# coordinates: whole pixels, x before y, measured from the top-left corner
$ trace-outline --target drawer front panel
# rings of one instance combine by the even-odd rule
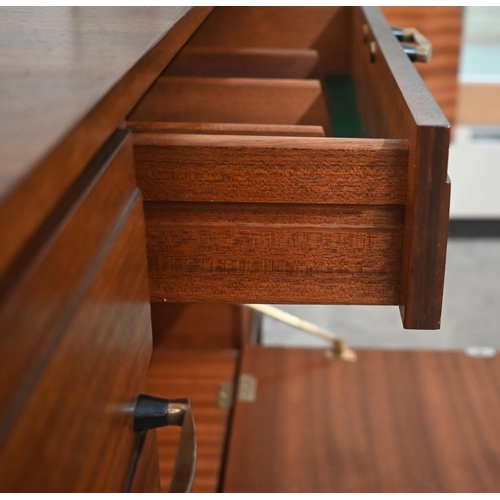
[[[62,337],[52,348],[49,359],[34,384],[32,390],[3,441],[0,453],[0,483],[6,491],[121,491],[126,487],[137,439],[132,427],[132,409],[138,394],[145,391],[145,376],[151,353],[150,311],[144,239],[144,228],[142,202],[137,190],[119,225],[123,228],[108,250],[106,258],[75,311],[70,314]]]
[[[119,132],[87,169],[79,181],[69,193],[70,206],[66,208],[66,201],[62,200],[58,209],[64,213],[54,212],[52,220],[33,239],[34,256],[29,249],[26,257],[21,255],[18,269],[14,269],[10,275],[12,283],[2,283],[3,289],[4,300],[0,310],[0,351],[2,370],[2,389],[0,393],[0,440],[5,439],[9,424],[15,416],[23,399],[31,389],[38,372],[50,355],[53,345],[63,333],[68,312],[81,298],[90,277],[96,273],[95,262],[105,255],[110,237],[114,238],[113,232],[136,187],[133,172],[132,144],[124,132]],[[75,200],[73,191],[80,192]]]
[[[352,74],[359,96],[370,95],[371,99],[359,100],[365,128],[374,137],[406,138],[409,144],[408,179],[404,239],[402,261],[400,308],[405,328],[422,329],[438,329],[440,324],[448,228],[450,195],[450,184],[447,173],[449,142],[449,124],[439,107],[393,35],[379,10],[369,7],[353,11],[353,32],[352,41]],[[371,62],[369,46],[372,41],[377,45],[375,60]],[[369,33],[364,43],[362,34],[364,25],[368,25]]]

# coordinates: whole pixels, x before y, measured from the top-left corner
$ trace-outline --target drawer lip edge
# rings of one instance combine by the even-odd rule
[[[369,24],[378,46],[401,92],[415,121],[418,126],[450,128],[450,124],[425,83],[412,63],[402,49],[400,43],[392,33],[384,16],[378,7],[362,7],[363,14]],[[425,107],[432,108],[427,112],[422,105],[423,100]],[[384,25],[389,29],[382,29]],[[411,79],[406,75],[411,74]],[[418,99],[413,97],[419,95]]]

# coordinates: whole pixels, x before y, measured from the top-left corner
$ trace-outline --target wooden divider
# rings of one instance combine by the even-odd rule
[[[250,78],[223,78],[160,77],[129,117],[133,121],[205,122],[214,123],[240,123],[306,125],[321,125],[327,135],[333,135],[320,82],[315,80],[264,79]]]
[[[200,77],[241,77],[301,79],[308,77],[317,65],[319,60],[318,51],[305,49],[289,49],[210,47],[197,47],[186,49],[179,53],[175,59],[162,74],[167,76]]]
[[[318,51],[321,65],[326,71],[348,73],[350,66],[350,47],[349,43],[351,26],[350,19],[352,8],[335,6],[323,7],[281,7],[220,7],[214,10],[206,21],[197,31],[190,40],[187,47],[224,47],[302,49],[313,49]]]
[[[127,126],[135,133],[160,133],[183,134],[233,135],[270,136],[325,137],[323,127],[310,125],[284,125],[262,124],[219,123],[187,122],[169,122],[147,121],[128,121]]]

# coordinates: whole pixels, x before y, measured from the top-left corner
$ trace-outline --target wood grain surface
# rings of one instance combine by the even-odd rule
[[[18,399],[24,392],[23,387],[30,387],[36,377],[39,361],[49,354],[55,341],[62,333],[61,326],[67,319],[66,312],[76,301],[81,300],[82,286],[112,235],[114,229],[136,188],[134,176],[131,138],[124,131],[116,135],[87,168],[75,183],[66,200],[62,200],[48,221],[33,238],[25,253],[20,255],[14,265],[5,273],[1,282],[0,293],[2,301],[0,311],[0,352],[2,356],[2,389],[0,393],[0,413],[3,417],[0,426],[0,442],[8,433],[7,421],[11,422],[18,410]]]
[[[210,12],[211,8],[197,7],[190,10],[184,7],[150,8],[107,8],[65,7],[61,8],[5,8],[0,14],[0,42],[3,49],[0,55],[0,140],[2,154],[0,167],[0,273],[5,268],[91,159],[109,138],[179,49]]]
[[[206,21],[189,41],[188,47],[264,48],[299,49],[313,49],[319,52],[322,67],[329,72],[348,72],[350,64],[350,49],[347,42],[350,30],[350,21],[351,9],[337,6],[321,7],[220,7],[214,10]]]
[[[135,134],[134,139],[134,150],[137,180],[146,200],[168,201],[247,202],[342,204],[402,204],[406,199],[407,142],[403,141],[323,138],[257,137],[157,134]]]
[[[407,138],[409,145],[408,176],[405,229],[400,306],[404,327],[416,329],[439,329],[440,322],[446,253],[450,187],[447,171],[449,140],[449,124],[415,69],[388,28],[387,24],[380,12],[373,7],[354,11],[353,26],[354,33],[362,33],[362,25],[368,21],[370,33],[365,44],[362,36],[352,36],[353,75],[358,95],[372,95],[372,100],[358,100],[366,133],[373,137]],[[374,63],[370,61],[369,46],[371,41],[375,41],[378,48]]]
[[[239,7],[223,7],[215,9],[203,25],[189,41],[188,47],[233,47],[278,48],[301,49],[311,47],[339,11],[339,7]]]
[[[332,135],[330,124],[320,82],[316,80],[305,80],[258,78],[215,78],[181,77],[160,77],[129,116],[128,120],[158,121],[201,122],[306,125],[319,125],[323,127],[327,135]]]
[[[176,76],[211,77],[227,78],[232,77],[238,77],[302,79],[308,77],[318,64],[319,58],[317,51],[308,49],[281,49],[226,47],[200,47],[188,48],[181,50],[163,73],[163,75]]]
[[[148,386],[152,394],[166,398],[189,398],[192,406],[196,426],[198,451],[196,472],[192,491],[196,493],[206,492],[213,493],[217,492],[219,483],[229,415],[229,410],[217,408],[216,401],[220,384],[234,380],[236,372],[237,351],[209,349],[195,350],[186,349],[176,350],[155,349],[148,374]],[[172,477],[172,473],[178,446],[179,428],[169,427],[157,429],[160,467],[161,490],[168,491]]]
[[[185,304],[174,303],[156,302],[151,304],[153,336],[154,349],[240,349],[244,340],[249,334],[248,318],[243,308],[238,305],[218,304]]]
[[[142,201],[137,190],[118,223],[80,284],[79,292],[63,313],[50,344],[46,345],[28,371],[22,385],[17,384],[17,393],[7,415],[3,414],[0,447],[0,483],[2,491],[63,492],[120,492],[125,488],[136,443],[136,435],[132,426],[132,410],[139,393],[144,391],[146,374],[152,348],[149,297],[145,254]],[[10,358],[19,357],[26,342],[18,339],[17,352],[2,349],[2,365]],[[34,322],[42,315],[38,312],[27,317],[23,323]]]
[[[403,212],[399,206],[391,207],[265,204],[199,203],[156,204],[146,204],[146,219],[151,298],[153,302],[306,303],[381,304],[397,304],[399,295],[400,266]]]
[[[432,44],[432,59],[427,63],[414,65],[450,123],[454,124],[457,114],[459,57],[461,44],[463,7],[453,6],[387,6],[380,9],[390,25],[402,27],[415,27],[429,39]]]
[[[142,133],[200,134],[215,135],[240,135],[263,136],[286,136],[309,137],[324,137],[325,133],[322,126],[306,125],[289,125],[267,124],[219,123],[187,122],[140,121],[136,121],[128,120],[127,125],[135,134]]]
[[[241,370],[258,378],[257,400],[252,403],[238,402],[235,410],[224,492],[471,492],[500,492],[500,429],[497,422],[500,409],[500,358],[469,358],[459,352],[358,351],[358,362],[350,363],[326,359],[321,350],[249,347],[245,350]]]

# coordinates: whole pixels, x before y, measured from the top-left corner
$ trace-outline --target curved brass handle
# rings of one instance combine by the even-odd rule
[[[168,425],[175,425],[182,426],[179,448],[174,469],[170,492],[175,493],[189,492],[192,487],[196,465],[197,448],[195,424],[190,403],[188,399],[180,399],[176,400],[171,400],[168,408],[169,421]]]
[[[415,28],[404,28],[392,27],[392,32],[400,42],[411,42],[417,45],[410,45],[403,43],[401,44],[405,52],[412,62],[428,62],[432,55],[432,44],[424,35]]]
[[[174,425],[182,427],[180,441],[170,489],[170,493],[180,493],[189,492],[192,486],[196,465],[197,446],[195,425],[191,406],[188,399],[168,400],[145,395],[139,395],[134,414],[134,430],[138,432],[162,426]]]

